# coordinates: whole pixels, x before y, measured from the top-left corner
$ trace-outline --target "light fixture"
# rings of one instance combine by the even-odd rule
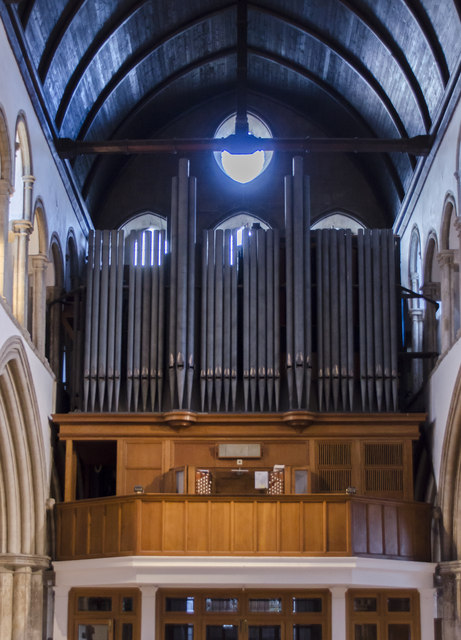
[[[133,490],[135,494],[144,494],[144,488],[140,485],[135,485]]]

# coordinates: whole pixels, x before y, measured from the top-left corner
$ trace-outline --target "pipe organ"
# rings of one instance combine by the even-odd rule
[[[364,230],[354,236],[350,230],[329,229],[310,232],[309,187],[300,158],[294,158],[292,175],[285,177],[285,229],[243,229],[239,245],[236,230],[203,230],[200,247],[196,242],[196,182],[189,174],[188,160],[179,161],[179,176],[173,179],[168,251],[164,231],[133,232],[127,239],[118,231],[96,231],[90,235],[88,251],[84,348],[80,365],[84,375],[77,408],[84,411],[159,411],[176,409],[225,412],[265,412],[305,409],[324,411],[396,411],[398,407],[398,356],[400,311],[397,286],[398,242],[390,230]]]

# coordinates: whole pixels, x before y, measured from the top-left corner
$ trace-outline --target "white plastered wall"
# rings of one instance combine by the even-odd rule
[[[10,146],[14,144],[16,123],[19,112],[24,115],[29,136],[33,175],[35,179],[33,186],[32,202],[36,202],[38,198],[42,201],[46,215],[47,243],[48,248],[52,234],[58,237],[61,248],[64,254],[69,230],[72,228],[78,252],[84,254],[86,243],[86,229],[80,224],[62,181],[57,167],[18,68],[1,20],[0,22],[0,105],[5,116]],[[5,342],[14,335],[19,335],[24,344],[35,388],[45,449],[47,477],[49,477],[51,459],[49,428],[49,417],[54,410],[55,389],[54,376],[46,361],[37,352],[27,332],[14,319],[11,309],[11,300],[0,300],[0,349]],[[10,156],[14,158],[14,149],[10,148]],[[12,273],[7,273],[6,278],[12,279]]]
[[[452,196],[455,201],[457,214],[459,214],[459,190],[457,168],[457,158],[459,151],[459,138],[461,126],[461,104],[458,103],[436,153],[429,172],[413,204],[408,209],[404,219],[399,221],[395,229],[396,233],[401,236],[401,272],[402,284],[408,287],[408,262],[410,251],[411,233],[416,224],[420,235],[423,264],[425,259],[425,250],[429,236],[434,230],[437,235],[439,250],[441,237],[444,206],[448,196]],[[460,338],[442,355],[432,373],[429,384],[428,422],[430,426],[433,465],[436,482],[439,488],[441,460],[448,415],[457,377],[461,366],[461,339]]]

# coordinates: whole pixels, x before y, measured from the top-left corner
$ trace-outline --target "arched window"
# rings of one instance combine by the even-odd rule
[[[213,153],[218,165],[225,174],[233,180],[240,183],[247,183],[253,180],[257,177],[268,167],[273,155],[273,151],[257,150],[253,153],[244,154],[232,153],[226,150]],[[267,124],[256,115],[251,113],[247,113],[248,125],[248,134],[258,138],[272,138],[272,134]],[[214,135],[214,138],[227,138],[236,134],[236,126],[237,114],[235,113],[226,118],[219,126]]]
[[[360,220],[351,214],[341,211],[335,211],[322,216],[311,225],[311,230],[322,229],[350,229],[353,233],[357,233],[358,229],[365,229],[366,227]]]
[[[242,243],[242,233],[244,229],[261,228],[265,230],[271,228],[268,224],[259,218],[247,212],[239,212],[227,218],[215,227],[215,231],[220,230],[237,230],[237,244],[239,247]]]
[[[132,217],[120,226],[119,230],[124,231],[126,243],[127,247],[132,247],[133,255],[133,264],[144,264],[145,258],[145,245],[146,233],[153,234],[154,231],[167,231],[167,221],[165,217],[148,211],[138,214]],[[127,249],[125,256],[126,263],[131,263],[129,256],[129,250]],[[167,242],[165,238],[165,242],[162,252],[167,253]]]

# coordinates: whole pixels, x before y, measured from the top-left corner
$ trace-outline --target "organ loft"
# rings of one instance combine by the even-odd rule
[[[0,640],[457,640],[461,635],[461,277],[461,0],[0,0]]]

